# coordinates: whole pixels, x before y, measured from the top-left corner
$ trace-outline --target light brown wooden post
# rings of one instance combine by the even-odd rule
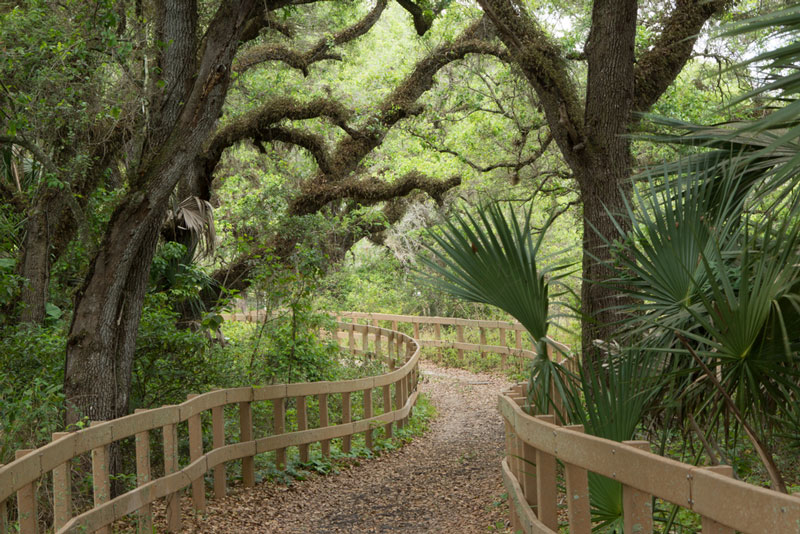
[[[377,327],[379,326],[378,321],[377,319],[373,319],[372,318],[371,323],[373,327]]]
[[[530,506],[536,507],[538,501],[536,477],[536,448],[522,441],[522,458],[523,472],[520,482],[527,501]]]
[[[349,328],[348,333],[348,346],[351,353],[354,354],[355,348],[355,336],[354,327],[352,324],[347,328]]]
[[[52,470],[53,478],[53,518],[54,530],[57,531],[71,519],[72,515],[71,486],[71,478],[70,459]],[[66,436],[70,433],[64,432],[54,432],[51,440],[56,441],[62,437]]]
[[[395,394],[396,406],[396,410],[400,410],[405,405],[406,399],[406,393],[405,386],[406,384],[404,379],[399,379],[395,384],[396,396]],[[402,418],[397,421],[398,428],[403,428],[405,425],[405,418]]]
[[[402,354],[401,349],[403,345],[404,341],[402,336],[398,334],[395,337],[396,348],[396,352],[399,358],[400,354]],[[408,359],[408,355],[407,358],[405,359]]]
[[[565,463],[565,473],[568,514],[569,532],[572,534],[591,534],[592,523],[591,518],[588,481],[588,475],[587,470],[574,465]],[[574,425],[565,427],[574,431],[583,433],[584,429],[583,425]]]
[[[392,325],[391,329],[395,331],[399,330],[398,329],[398,321],[393,319],[391,323]]]
[[[513,430],[512,426],[508,420],[504,419],[505,427],[505,442],[506,462],[513,474],[514,449],[513,451]],[[515,533],[519,530],[520,523],[519,519],[511,492],[507,492],[508,505],[510,512],[511,531]]]
[[[370,419],[373,415],[372,388],[363,391],[363,403],[364,419]],[[372,450],[373,446],[373,441],[372,430],[371,428],[365,431],[365,445],[367,449]]]
[[[110,472],[109,443],[91,450],[94,505],[96,507],[110,500]],[[109,524],[95,531],[100,534],[111,534],[111,529]],[[94,426],[103,424],[107,421],[94,421],[89,426]]]
[[[6,501],[0,501],[0,534],[8,534],[8,510]],[[2,468],[4,464],[0,464],[0,468]]]
[[[721,524],[711,519],[701,516],[702,534],[734,534],[734,529]],[[731,466],[727,465],[719,465],[715,466],[704,467],[708,470],[727,477],[733,477],[733,470]]]
[[[190,462],[194,462],[204,454],[203,445],[202,425],[201,414],[197,413],[188,418],[189,452]],[[205,481],[203,475],[191,482],[193,505],[196,511],[203,512],[206,510],[205,487]],[[186,398],[191,399],[197,397],[197,394],[189,394]]]
[[[485,327],[481,327],[479,328],[480,332],[480,344],[482,345],[487,345],[486,329]],[[485,351],[481,351],[481,358],[485,358],[486,357],[486,353]]]
[[[319,408],[320,428],[329,426],[328,407],[328,396],[326,393],[318,394]],[[330,457],[330,440],[325,439],[320,442],[322,455],[326,457]]]
[[[391,392],[391,384],[387,385],[384,385],[382,389],[383,407],[384,413],[388,413],[392,411]],[[393,433],[392,424],[391,422],[384,425],[385,432],[385,436],[387,439],[392,437]]]
[[[342,423],[346,424],[351,422],[351,394],[348,392],[342,392]],[[351,450],[351,435],[342,436],[342,451],[348,454]]]
[[[307,413],[306,396],[298,396],[296,399],[297,409],[297,422],[299,431],[306,430],[308,427]],[[305,463],[309,462],[309,446],[307,443],[298,445],[300,462]]]
[[[464,325],[456,325],[457,333],[457,340],[460,344],[464,342]],[[464,362],[464,349],[457,349],[457,357],[459,362]]]
[[[179,468],[178,459],[178,447],[177,424],[167,424],[163,428],[164,466],[165,476],[177,472]],[[167,528],[168,532],[179,532],[181,528],[179,493],[176,491],[166,496],[166,512]]]
[[[225,446],[224,417],[224,406],[216,406],[212,408],[212,448],[217,449]],[[213,470],[214,488],[214,498],[217,499],[224,497],[226,494],[226,467],[224,463],[214,466]]]
[[[148,430],[135,434],[135,441],[136,466],[137,478],[137,487],[141,487],[151,481],[150,447],[150,435]],[[152,534],[153,530],[152,517],[152,503],[147,503],[136,512],[137,520],[137,534]],[[136,409],[135,414],[144,410]]]
[[[652,496],[649,494],[627,485],[623,485],[623,512],[624,530],[625,534],[653,534],[653,519]],[[650,443],[646,441],[624,441],[623,443],[644,451],[650,452],[651,448]]]
[[[17,491],[18,521],[20,534],[36,534],[38,531],[38,513],[36,495],[36,481],[24,486]],[[15,452],[15,461],[35,451],[35,449],[22,449]]]
[[[537,502],[539,520],[552,530],[558,531],[557,504],[556,469],[556,457],[540,450],[536,450],[536,471],[538,503]],[[555,418],[551,415],[541,415],[536,417],[553,425]]]
[[[412,323],[413,324],[414,338],[418,340],[420,339],[420,325],[417,321]]]
[[[248,442],[253,440],[253,433],[252,412],[251,401],[239,402],[240,443]],[[254,460],[254,456],[246,456],[242,458],[242,479],[244,487],[253,487],[255,483]]]
[[[362,345],[362,349],[365,353],[369,351],[369,335],[368,326],[364,324],[364,329],[362,332],[362,340],[361,338]]]
[[[506,329],[503,327],[499,327],[499,337],[501,346],[506,347]],[[501,367],[505,368],[507,365],[507,355],[504,351],[501,355]]]
[[[273,426],[275,435],[283,434],[285,431],[285,399],[280,398],[272,400],[273,408]],[[286,448],[276,449],[275,462],[276,468],[279,470],[285,470],[286,466]]]
[[[516,349],[520,349],[522,348],[521,337],[521,331],[519,330],[515,330],[515,347]]]
[[[438,322],[434,324],[434,328],[435,340],[440,342],[441,338],[441,326]],[[436,352],[438,357],[441,357],[442,355],[441,347],[437,345]]]

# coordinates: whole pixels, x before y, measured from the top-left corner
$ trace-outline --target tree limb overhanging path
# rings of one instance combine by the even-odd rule
[[[291,485],[260,484],[253,488],[235,488],[227,498],[208,502],[208,514],[192,517],[190,500],[185,501],[184,528],[187,532],[205,533],[294,534],[373,533],[486,533],[499,525],[502,533],[508,515],[500,469],[503,452],[504,431],[502,421],[496,409],[497,394],[510,383],[494,376],[473,374],[462,370],[440,368],[427,361],[420,363],[422,374],[421,390],[430,396],[438,412],[425,435],[398,450],[344,469],[340,473],[298,482]]]

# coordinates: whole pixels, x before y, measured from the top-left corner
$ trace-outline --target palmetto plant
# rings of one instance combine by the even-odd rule
[[[561,374],[554,371],[559,365],[548,358],[547,347],[547,333],[553,323],[549,310],[550,286],[557,283],[569,273],[569,265],[559,261],[543,267],[538,256],[544,235],[552,222],[552,218],[545,223],[537,237],[531,223],[532,209],[525,209],[521,224],[509,209],[508,216],[496,202],[479,209],[477,215],[461,214],[444,223],[442,234],[430,233],[437,246],[429,248],[432,258],[420,257],[419,261],[433,272],[434,276],[422,275],[425,281],[452,295],[467,301],[495,306],[508,313],[523,325],[536,343],[537,358],[534,363],[532,380],[543,384],[543,388],[530,387],[530,391],[541,391],[544,395],[534,400],[540,409],[547,409],[550,377],[558,378]],[[557,382],[557,387],[563,390],[565,384]]]
[[[797,425],[795,406],[800,398],[800,263],[800,182],[800,44],[800,6],[794,6],[780,12],[744,22],[729,31],[729,35],[770,28],[775,39],[788,44],[749,60],[750,68],[758,64],[769,73],[767,83],[738,98],[736,103],[754,97],[770,103],[759,110],[765,115],[759,120],[708,127],[661,119],[656,122],[684,129],[684,136],[662,136],[659,140],[704,148],[688,158],[666,165],[658,176],[651,171],[640,176],[627,215],[634,230],[620,238],[625,242],[617,259],[621,275],[617,283],[633,298],[626,327],[627,343],[651,348],[666,354],[682,372],[680,383],[688,388],[672,393],[684,404],[684,414],[705,415],[707,421],[717,421],[720,412],[734,417],[750,438],[772,478],[774,489],[786,490],[767,446],[772,425],[785,434],[786,425]]]

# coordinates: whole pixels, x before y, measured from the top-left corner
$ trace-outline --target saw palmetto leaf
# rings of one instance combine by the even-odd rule
[[[499,205],[493,204],[478,210],[478,215],[460,214],[445,222],[442,234],[430,233],[437,246],[429,248],[432,258],[421,257],[419,261],[433,272],[435,276],[423,275],[425,281],[452,295],[464,300],[498,307],[519,321],[535,340],[545,340],[550,323],[549,310],[549,285],[567,274],[567,264],[542,267],[537,258],[549,220],[538,236],[534,236],[531,220],[531,210],[526,210],[521,224],[513,215],[506,216]]]

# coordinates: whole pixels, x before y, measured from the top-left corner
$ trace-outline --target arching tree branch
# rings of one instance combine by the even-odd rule
[[[528,14],[524,6],[510,0],[479,0],[479,4],[495,26],[502,41],[508,48],[513,60],[519,67],[536,92],[551,128],[554,138],[564,154],[565,158],[570,159],[575,147],[579,148],[585,143],[583,130],[584,118],[579,94],[570,77],[567,62],[560,50]]]
[[[722,12],[730,2],[726,0],[677,0],[673,9],[664,19],[663,28],[653,46],[638,57],[635,72],[635,90],[634,111],[644,112],[650,109],[678,75],[691,55],[699,34],[705,24],[714,14]]]
[[[374,177],[360,179],[353,178],[332,183],[322,184],[318,182],[304,186],[301,194],[291,201],[288,212],[293,215],[306,215],[314,213],[326,205],[336,200],[349,199],[361,205],[373,205],[377,203],[406,195],[415,190],[420,190],[425,192],[438,203],[441,203],[444,193],[461,183],[461,176],[455,176],[443,181],[432,179],[416,171],[412,171],[394,182],[388,183],[378,178]]]
[[[379,19],[387,4],[387,0],[378,0],[374,8],[363,18],[353,25],[337,33],[331,38],[323,37],[309,50],[302,53],[277,44],[269,44],[257,45],[243,52],[239,57],[233,67],[235,71],[242,72],[267,61],[281,61],[293,68],[300,70],[304,76],[308,76],[308,68],[311,64],[323,60],[340,60],[342,56],[329,52],[332,47],[341,45],[356,39],[369,31]]]
[[[271,127],[258,130],[252,138],[257,144],[276,141],[294,145],[304,148],[310,152],[314,158],[321,172],[325,174],[330,174],[330,157],[324,140],[322,136],[294,128],[284,127]]]

